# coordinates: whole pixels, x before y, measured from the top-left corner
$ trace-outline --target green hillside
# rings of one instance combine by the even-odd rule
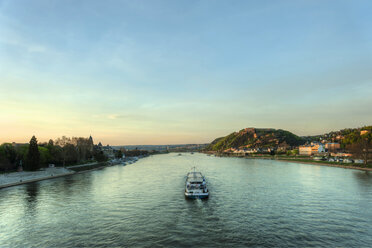
[[[224,150],[230,148],[240,148],[244,147],[249,148],[263,148],[267,147],[288,146],[295,146],[303,144],[305,141],[304,139],[288,131],[283,130],[279,129],[265,129],[251,128],[241,129],[238,133],[237,131],[226,136],[215,139],[206,149],[216,151]]]
[[[366,138],[371,141],[372,139],[372,126],[363,126],[365,127],[343,129],[338,131],[334,131],[320,135],[310,136],[303,137],[307,142],[316,141],[324,143],[331,142],[335,142],[340,143],[342,147],[346,147],[347,145],[351,145],[360,141],[363,137]],[[366,131],[365,135],[361,135],[362,131]]]

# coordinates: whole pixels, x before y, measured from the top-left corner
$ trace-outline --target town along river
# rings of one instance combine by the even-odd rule
[[[342,247],[372,247],[372,173],[347,169],[264,160],[257,160],[237,158],[220,158],[199,154],[183,154],[179,157],[175,153],[148,157],[128,166],[117,165],[100,170],[8,188],[0,190],[0,247],[187,247],[239,247],[248,246],[271,247],[305,246]],[[211,197],[207,200],[185,200],[184,195],[185,174],[194,166],[206,176]]]

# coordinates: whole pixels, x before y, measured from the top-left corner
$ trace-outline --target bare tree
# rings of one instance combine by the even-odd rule
[[[364,166],[366,167],[369,160],[372,154],[372,144],[371,139],[367,136],[361,136],[361,138],[355,143],[350,146],[350,150],[353,154],[354,158],[361,159],[364,161]]]

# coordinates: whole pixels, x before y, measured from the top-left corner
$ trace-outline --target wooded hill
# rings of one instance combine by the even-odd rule
[[[372,137],[372,126],[363,126],[365,127],[355,128],[348,128],[337,131],[334,131],[320,135],[302,137],[306,140],[310,142],[311,141],[317,141],[325,143],[326,142],[335,142],[340,143],[342,147],[346,147],[347,145],[351,145],[356,143],[360,141],[362,138],[366,138],[367,140],[371,141]]]
[[[306,140],[288,131],[279,129],[270,129],[250,128],[246,128],[236,132],[232,133],[226,136],[215,139],[205,150],[219,151],[231,148],[240,148],[244,147],[249,148],[263,148],[267,147],[290,146],[297,146],[305,143]]]
[[[288,131],[279,129],[246,128],[223,137],[215,139],[211,144],[207,146],[205,150],[216,151],[220,151],[232,148],[272,148],[284,146],[296,146],[315,141],[324,143],[333,142],[340,143],[342,148],[346,148],[351,145],[358,143],[363,139],[367,139],[368,144],[372,142],[372,126],[363,126],[365,127],[343,129],[338,131],[334,131],[320,135],[300,137]]]

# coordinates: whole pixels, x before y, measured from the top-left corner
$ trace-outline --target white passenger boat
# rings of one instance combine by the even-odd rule
[[[205,177],[200,173],[202,172],[196,172],[194,166],[194,170],[193,172],[189,172],[187,175],[185,186],[185,197],[189,198],[190,199],[197,199],[208,198],[209,194],[208,188],[207,187]]]

